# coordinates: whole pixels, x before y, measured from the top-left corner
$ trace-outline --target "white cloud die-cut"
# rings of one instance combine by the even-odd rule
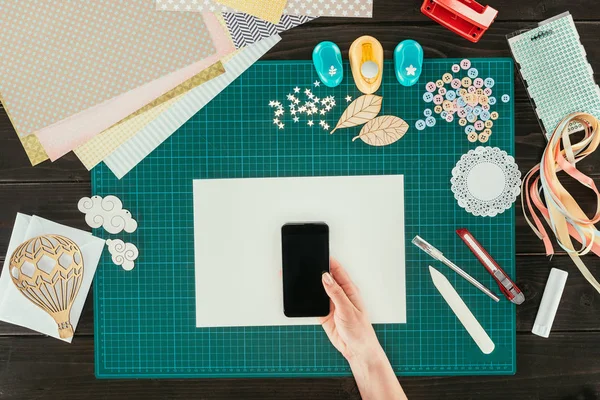
[[[109,234],[117,234],[124,230],[126,232],[131,233],[135,231],[138,225],[136,221],[128,210],[124,209],[121,200],[115,196],[110,195],[103,198],[100,196],[84,197],[78,201],[78,207],[79,211],[85,214],[85,222],[92,228],[98,228],[102,226]]]
[[[137,248],[134,244],[130,243],[126,243],[119,239],[112,240],[110,239],[106,241],[109,251],[112,257],[112,261],[117,265],[122,267],[125,271],[131,271],[135,265],[135,260],[139,257],[139,252]]]

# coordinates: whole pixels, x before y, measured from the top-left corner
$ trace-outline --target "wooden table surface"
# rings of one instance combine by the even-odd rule
[[[517,308],[517,375],[502,377],[448,377],[400,378],[410,399],[592,400],[600,398],[600,296],[585,280],[564,253],[550,259],[544,255],[544,248],[525,223],[520,205],[517,205],[517,283],[524,290],[527,301]],[[0,323],[0,399],[239,399],[356,399],[360,397],[352,378],[312,379],[176,380],[96,380],[94,374],[93,301],[90,293],[73,344],[69,345],[12,325]],[[594,0],[490,0],[499,13],[498,19],[478,44],[473,44],[453,34],[420,14],[418,1],[396,0],[375,0],[374,19],[322,18],[283,34],[283,40],[264,58],[269,59],[310,59],[313,47],[322,40],[335,40],[347,57],[347,49],[356,37],[367,34],[375,36],[383,45],[388,59],[398,42],[411,37],[421,43],[427,58],[450,57],[510,57],[505,35],[565,11],[572,12],[591,65],[600,72],[600,3]],[[0,257],[4,256],[17,212],[35,214],[63,224],[83,229],[88,229],[76,207],[79,198],[90,195],[90,175],[72,153],[54,163],[47,162],[35,168],[31,167],[4,110],[0,114]],[[517,78],[515,93],[516,125],[516,157],[522,172],[528,171],[540,158],[545,142],[522,84]],[[552,266],[567,270],[570,274],[550,339],[544,339],[530,333],[548,275]],[[600,154],[581,164],[581,169],[598,180],[600,176]],[[593,197],[576,184],[571,186],[588,211],[595,209]],[[600,259],[585,258],[596,275],[600,277]]]

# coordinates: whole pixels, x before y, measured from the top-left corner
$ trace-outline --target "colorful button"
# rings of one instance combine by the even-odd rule
[[[479,116],[480,119],[485,122],[486,121],[488,121],[490,119],[490,115],[489,111],[483,110],[483,107],[481,113]]]
[[[482,109],[488,111],[490,110],[490,107],[488,103],[487,105],[487,99],[486,97],[486,101],[485,105],[483,102],[481,105]]]
[[[433,92],[435,91],[437,87],[435,83],[433,82],[428,82],[425,87],[428,92]]]
[[[494,86],[495,82],[493,78],[492,78],[489,77],[484,80],[484,85],[488,88],[492,88]]]
[[[451,114],[449,113],[445,118],[445,120],[449,123],[453,122],[454,118],[453,114]]]
[[[440,114],[442,111],[442,107],[438,105],[434,107],[434,111],[436,114]]]
[[[453,105],[451,101],[447,100],[445,100],[444,102],[443,100],[442,106],[443,110],[447,111],[453,109]]]
[[[464,59],[460,62],[460,66],[463,70],[467,70],[471,67],[471,63],[470,60],[466,59]]]
[[[453,89],[457,89],[461,87],[461,81],[458,79],[453,79],[450,84]]]
[[[468,122],[473,123],[476,121],[477,121],[477,116],[475,116],[475,115],[471,113],[472,114],[467,114],[467,118],[466,116]]]
[[[480,120],[479,120],[474,123],[475,130],[480,131],[484,129],[484,122]]]
[[[448,73],[445,73],[442,77],[442,81],[447,84],[451,82],[453,78],[452,74]]]
[[[469,105],[465,106],[465,111],[468,113],[472,113],[473,111],[473,107]]]
[[[432,112],[433,113],[431,109],[428,108],[424,110],[424,116],[427,117],[432,116]]]
[[[473,86],[471,86],[467,88],[467,92],[473,94],[475,94],[477,89]]]
[[[477,106],[473,108],[473,114],[477,116],[479,116],[483,110],[482,109],[480,106]]]
[[[432,101],[434,97],[434,95],[433,94],[429,92],[425,92],[423,95],[423,100],[428,103]]]
[[[487,89],[484,89],[484,94],[489,97],[490,95],[491,97],[492,91],[490,88],[485,88]]]
[[[478,70],[475,68],[470,68],[467,73],[468,76],[472,79],[473,79],[477,78],[478,74]]]
[[[460,98],[457,98],[457,105],[459,108],[464,107],[466,106],[466,102],[462,97],[458,97]]]
[[[493,127],[493,125],[494,125],[492,120],[488,120],[486,121],[485,122],[485,128],[489,128],[488,129]]]
[[[460,66],[457,64],[453,64],[455,65],[452,65],[451,69],[454,73],[458,73],[460,70]]]
[[[488,136],[491,136],[492,134],[491,128],[490,130],[489,128],[484,130],[483,131],[482,133]]]
[[[491,105],[495,105],[497,101],[495,97],[494,96],[490,96],[488,99],[488,103]]]
[[[485,95],[484,94],[484,90],[480,88],[478,89],[476,89],[475,93],[479,96]]]
[[[498,112],[495,112],[495,111],[491,113],[491,118],[492,120],[496,120],[500,117],[499,116]]]
[[[462,118],[466,117],[467,113],[465,109],[463,108],[459,108],[457,112],[457,115]]]
[[[460,118],[458,122],[460,126],[465,126],[467,124],[467,120],[464,118]]]
[[[481,143],[487,143],[489,139],[489,135],[485,135],[483,132],[479,134],[478,138]]]
[[[473,85],[477,88],[482,88],[484,84],[484,82],[482,78],[476,78],[475,80],[474,78]]]
[[[468,133],[467,137],[469,141],[469,142],[474,143],[478,140],[478,136],[475,132],[471,132],[469,133]]]
[[[482,95],[478,97],[478,101],[482,106],[484,105],[488,105],[489,101],[489,98],[487,96],[483,95]]]
[[[461,81],[462,86],[465,88],[467,88],[472,85],[472,80],[470,78],[466,77],[464,77]]]
[[[510,101],[510,96],[508,94],[504,94],[503,96],[502,94],[501,101],[504,103],[506,103]]]
[[[459,93],[461,97],[463,97],[468,93],[466,89],[462,88],[464,89],[460,89]]]
[[[448,112],[447,111],[443,111],[440,113],[440,117],[443,119],[445,119],[448,114]]]
[[[441,80],[437,80],[435,83],[438,88],[442,87],[444,86],[444,82]]]
[[[426,128],[426,124],[424,120],[420,119],[416,121],[415,125],[416,129],[420,131],[425,129]]]
[[[441,87],[440,89],[439,87],[438,94],[442,95],[442,96],[446,94],[447,90],[443,87]]]
[[[453,91],[447,91],[446,95],[446,99],[452,101],[456,99],[456,93]]]
[[[433,116],[431,117],[427,117],[425,121],[425,122],[428,127],[432,127],[435,126],[436,122],[436,120]]]
[[[434,104],[439,105],[444,101],[443,96],[439,95],[435,95],[433,99]]]
[[[467,134],[471,134],[469,133],[475,132],[475,129],[473,125],[467,125],[465,128],[465,133]]]

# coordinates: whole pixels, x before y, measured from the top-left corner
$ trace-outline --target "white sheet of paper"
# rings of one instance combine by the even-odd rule
[[[266,326],[281,325],[317,325],[317,318],[287,318],[283,312],[283,298],[281,273],[281,228],[285,223],[320,221],[328,223],[330,231],[330,253],[341,262],[362,292],[372,323],[406,323],[404,219],[404,194],[403,175],[379,176],[238,179],[208,180],[194,180],[194,209],[196,294],[196,327]]]
[[[31,238],[47,234],[57,234],[67,237],[75,242],[80,248],[84,263],[84,277],[80,288],[71,310],[70,321],[75,331],[101,255],[106,241],[95,237],[87,232],[55,223],[36,216],[32,217],[18,213],[0,278],[0,320],[25,327],[70,343],[72,338],[63,339],[59,337],[57,325],[50,315],[27,299],[16,287],[12,281],[9,270],[10,258],[15,249],[22,243]]]

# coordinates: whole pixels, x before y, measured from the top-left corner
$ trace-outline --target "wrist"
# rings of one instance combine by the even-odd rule
[[[384,366],[389,365],[389,362],[386,355],[381,346],[377,342],[377,345],[369,347],[359,354],[354,354],[346,358],[355,374],[357,372],[367,374],[379,369]]]

